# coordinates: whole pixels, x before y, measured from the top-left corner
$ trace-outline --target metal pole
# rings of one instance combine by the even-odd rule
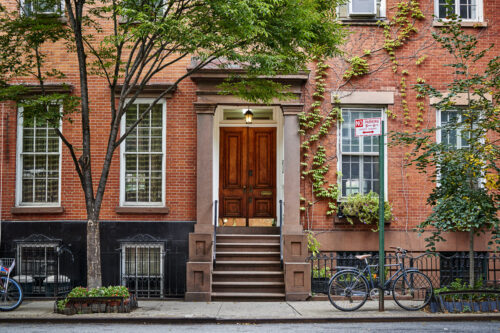
[[[382,121],[381,128],[381,134],[379,137],[379,173],[380,171],[379,182],[379,288],[379,311],[382,312],[384,311],[384,293],[383,286],[385,282],[385,270],[384,263],[385,265],[384,248],[385,250],[384,242],[384,223],[385,225],[384,216],[385,201],[384,194],[384,150],[384,121]]]

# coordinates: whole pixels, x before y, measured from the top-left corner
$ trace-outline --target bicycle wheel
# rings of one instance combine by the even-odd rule
[[[21,304],[23,299],[23,295],[22,290],[18,282],[13,279],[5,277],[1,277],[0,283],[3,287],[0,287],[0,311],[10,311],[15,309]],[[7,288],[6,290],[3,288],[7,283]]]
[[[334,307],[342,311],[353,311],[358,309],[366,302],[368,295],[368,285],[365,277],[356,271],[342,271],[334,275],[329,284],[328,289],[328,298]]]
[[[392,289],[394,301],[402,308],[409,311],[414,311],[424,308],[429,302],[433,292],[433,288],[430,279],[424,274],[418,271],[409,271],[404,274],[400,274],[394,282]]]

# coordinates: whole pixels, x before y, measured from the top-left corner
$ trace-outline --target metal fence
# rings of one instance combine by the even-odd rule
[[[412,267],[417,268],[431,279],[432,283],[435,288],[446,286],[457,279],[461,279],[464,283],[469,281],[469,270],[470,262],[468,252],[442,252],[438,253],[426,253],[407,255],[403,260],[405,267]],[[365,251],[363,252],[322,252],[316,256],[311,256],[307,259],[311,264],[312,292],[320,293],[324,293],[326,288],[326,282],[338,271],[337,267],[342,266],[347,266],[364,268],[364,262],[355,258],[356,255],[368,253],[373,254],[368,263],[375,265],[378,264],[378,252]],[[483,286],[489,286],[500,287],[500,255],[487,252],[475,252],[474,259],[475,281],[482,281]],[[397,264],[397,259],[394,253],[385,253],[385,264]],[[397,267],[388,267],[388,274],[391,275],[396,271]]]

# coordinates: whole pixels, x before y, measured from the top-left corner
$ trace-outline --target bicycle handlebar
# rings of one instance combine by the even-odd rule
[[[390,247],[391,249],[395,249],[397,253],[398,252],[405,254],[407,253],[407,250],[403,248],[399,247]]]

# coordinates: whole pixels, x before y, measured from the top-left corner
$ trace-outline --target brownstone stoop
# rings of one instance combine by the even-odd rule
[[[224,227],[218,229],[216,239],[216,259],[212,274],[211,300],[216,301],[278,301],[285,300],[285,283],[284,272],[280,260],[280,241],[279,228],[236,228]]]

